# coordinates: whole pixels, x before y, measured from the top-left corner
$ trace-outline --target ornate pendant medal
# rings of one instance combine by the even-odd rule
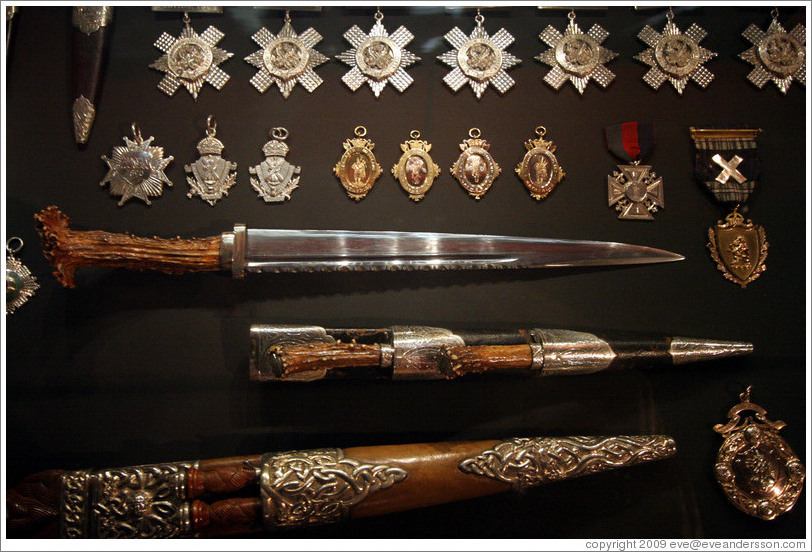
[[[40,286],[37,281],[28,268],[13,255],[18,252],[23,248],[23,241],[18,237],[12,237],[7,241],[6,260],[6,315],[11,314],[28,300]]]
[[[342,81],[354,92],[365,83],[369,85],[377,99],[387,83],[391,83],[399,92],[403,92],[414,80],[403,70],[421,59],[404,48],[415,37],[404,25],[396,29],[393,33],[389,34],[382,24],[383,14],[378,10],[374,17],[376,21],[369,34],[365,33],[356,24],[344,33],[344,38],[351,44],[352,48],[335,57],[350,66],[350,70],[342,77]]]
[[[782,421],[770,421],[766,416],[766,410],[750,401],[751,386],[740,397],[741,403],[733,407],[728,414],[729,421],[725,424],[716,424],[713,429],[725,438],[719,451],[715,467],[715,476],[730,501],[741,511],[764,520],[771,520],[788,511],[793,507],[802,491],[805,477],[805,468],[797,456],[778,433],[786,424]],[[752,413],[743,417],[744,412]]]
[[[334,168],[334,172],[350,197],[358,202],[365,197],[381,174],[382,170],[373,153],[374,143],[364,138],[366,131],[365,127],[359,126],[354,129],[356,138],[347,139],[343,144],[345,151]]]
[[[477,128],[473,128],[468,132],[471,139],[463,141],[459,146],[463,151],[451,169],[451,173],[471,196],[478,200],[487,192],[501,172],[501,168],[494,160],[489,151],[490,145],[485,139],[480,139],[481,131]]]
[[[271,140],[263,146],[263,152],[266,158],[263,162],[256,166],[249,168],[249,173],[257,176],[250,178],[251,185],[264,201],[270,203],[278,203],[290,198],[292,191],[297,188],[300,177],[301,167],[292,165],[285,158],[290,148],[284,143],[289,134],[286,128],[276,127],[270,131]]]
[[[706,186],[719,204],[733,205],[733,209],[724,222],[720,220],[708,230],[709,241],[708,246],[712,258],[727,279],[744,287],[757,278],[766,270],[765,262],[769,245],[764,228],[739,214],[739,209],[749,198],[755,187],[760,168],[760,160],[757,154],[756,136],[760,133],[761,129],[698,129],[691,127],[690,132],[696,149],[695,174]]]
[[[215,137],[217,125],[213,115],[209,115],[207,122],[206,137],[198,143],[197,148],[201,157],[191,165],[185,165],[185,170],[187,174],[187,181],[190,187],[187,197],[191,198],[196,194],[213,207],[215,202],[222,198],[235,183],[237,164],[226,160],[221,155],[225,145]]]
[[[420,132],[413,129],[410,134],[411,140],[405,142],[400,146],[403,153],[397,164],[392,167],[391,171],[402,187],[409,195],[410,199],[417,201],[423,198],[432,185],[434,180],[440,174],[440,167],[435,164],[428,153],[431,149],[432,145],[425,141],[419,140]]]
[[[165,73],[157,88],[169,96],[173,96],[180,86],[184,86],[196,101],[203,84],[207,82],[218,90],[229,80],[230,76],[219,68],[220,64],[234,55],[216,46],[225,35],[213,26],[208,27],[200,36],[191,28],[189,15],[185,12],[183,18],[185,26],[178,39],[164,32],[153,45],[165,54],[148,67]]]
[[[118,146],[113,148],[110,160],[104,154],[101,158],[107,163],[109,171],[99,185],[110,184],[110,194],[114,196],[122,196],[117,205],[121,206],[128,200],[134,197],[143,200],[147,205],[151,205],[150,197],[159,197],[163,192],[163,183],[172,187],[172,183],[163,171],[173,159],[173,155],[163,159],[163,148],[150,145],[155,138],[151,136],[145,141],[137,124],[133,123],[131,127],[135,141],[131,141],[127,137],[123,137],[126,147]]]
[[[286,100],[298,81],[309,92],[313,92],[323,81],[313,69],[329,60],[313,48],[323,37],[310,27],[299,36],[291,25],[289,12],[286,12],[283,26],[276,37],[263,27],[251,37],[262,48],[244,59],[259,70],[249,82],[261,93],[263,93],[275,83]]]
[[[547,26],[538,37],[552,48],[534,58],[552,68],[544,78],[545,82],[557,90],[568,80],[575,86],[579,93],[583,93],[589,81],[593,80],[603,88],[607,87],[616,75],[603,65],[619,55],[600,45],[610,34],[597,24],[593,25],[587,33],[583,33],[575,22],[575,11],[570,11],[568,15],[569,23],[563,35],[552,26]]]
[[[664,207],[663,180],[654,173],[650,165],[641,165],[640,160],[650,152],[655,143],[654,124],[641,122],[627,122],[605,127],[604,132],[607,149],[617,157],[630,162],[627,166],[619,164],[616,171],[607,177],[608,187],[608,205],[621,213],[617,217],[622,220],[654,220],[652,213]]]
[[[540,126],[535,129],[538,139],[525,141],[525,146],[528,151],[515,170],[517,174],[534,199],[540,200],[546,197],[555,187],[565,175],[554,154],[556,147],[551,141],[545,141],[543,138],[546,133],[546,127]]]
[[[660,34],[647,24],[637,37],[650,47],[633,58],[651,67],[642,80],[656,90],[668,79],[677,92],[681,95],[689,79],[705,89],[715,77],[703,64],[718,54],[698,45],[708,33],[694,22],[684,34],[673,22],[673,11],[670,7],[667,14],[667,24]]]
[[[502,27],[491,37],[483,27],[484,18],[478,8],[475,20],[476,26],[469,37],[456,26],[444,36],[454,49],[441,55],[436,58],[453,69],[442,79],[455,93],[468,83],[479,100],[490,83],[502,95],[516,83],[505,71],[522,62],[519,58],[505,51],[516,39]]]
[[[759,88],[763,87],[768,81],[772,80],[783,94],[786,94],[792,83],[793,79],[805,86],[806,80],[805,41],[805,27],[801,24],[796,25],[791,32],[787,32],[778,21],[778,9],[774,8],[771,13],[772,20],[767,31],[763,31],[753,23],[741,34],[754,45],[738,56],[754,66],[753,70],[747,76],[748,80]]]

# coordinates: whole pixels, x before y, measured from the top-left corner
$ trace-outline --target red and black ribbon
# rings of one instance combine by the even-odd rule
[[[604,130],[606,148],[619,158],[628,161],[638,161],[649,154],[655,143],[654,123],[631,121],[607,126]]]

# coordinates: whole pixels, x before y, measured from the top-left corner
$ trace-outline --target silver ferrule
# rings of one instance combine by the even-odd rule
[[[536,350],[533,351],[533,366],[541,365],[541,375],[576,375],[594,373],[608,368],[617,355],[608,342],[594,335],[589,333],[555,329],[540,329],[536,328],[531,331],[531,336],[534,343],[541,345],[541,356],[540,360]]]
[[[389,368],[393,366],[394,360],[394,356],[395,350],[393,345],[389,344],[380,344],[380,368]]]
[[[446,379],[447,375],[443,372],[442,368],[445,364],[443,355],[441,351],[441,346],[464,346],[465,342],[461,337],[446,329],[422,326],[392,326],[394,352],[393,367],[393,380],[402,380]]]
[[[244,224],[236,223],[233,232],[226,232],[221,235],[220,253],[219,257],[220,263],[220,267],[224,270],[230,269],[234,278],[244,278],[245,274],[245,264],[246,238],[247,230]]]
[[[748,342],[722,341],[680,337],[673,337],[669,349],[673,364],[680,365],[688,363],[749,354],[753,352],[753,344]]]

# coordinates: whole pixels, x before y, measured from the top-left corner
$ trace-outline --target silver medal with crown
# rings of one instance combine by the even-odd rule
[[[206,137],[201,140],[197,146],[200,158],[192,164],[184,167],[187,174],[187,181],[190,187],[187,197],[191,198],[197,195],[212,206],[225,195],[228,195],[228,190],[236,183],[236,176],[237,164],[224,159],[221,155],[225,145],[215,137],[217,125],[213,115],[209,115],[207,122]]]
[[[257,176],[249,179],[254,189],[265,202],[272,203],[281,202],[289,198],[292,191],[297,188],[300,179],[301,167],[293,165],[284,158],[290,149],[284,142],[289,134],[286,128],[276,127],[270,131],[271,140],[264,145],[262,150],[267,159],[258,165],[249,168],[249,173]]]

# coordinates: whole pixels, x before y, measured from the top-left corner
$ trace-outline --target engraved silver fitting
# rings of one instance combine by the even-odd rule
[[[236,223],[233,232],[226,232],[221,235],[220,253],[219,255],[220,267],[225,270],[230,269],[234,278],[239,279],[244,278],[245,274],[245,263],[246,241],[247,230],[245,224]]]
[[[369,494],[386,489],[408,478],[408,471],[398,466],[365,463],[353,458],[346,458],[342,449],[317,449],[313,450],[264,454],[261,461],[260,484],[263,524],[266,530],[301,527],[342,521],[348,518],[352,507],[364,500]]]
[[[252,325],[250,329],[251,349],[249,364],[250,378],[255,381],[311,381],[323,378],[326,374],[327,369],[286,376],[283,380],[281,376],[284,372],[284,368],[277,357],[269,352],[272,347],[284,345],[293,345],[313,343],[336,343],[335,339],[326,332],[325,328],[320,326],[298,325]]]
[[[531,337],[534,343],[541,345],[541,351],[533,348],[533,368],[537,369],[541,367],[541,376],[556,375],[576,375],[594,373],[608,368],[617,355],[609,343],[593,334],[567,330],[533,328],[531,332]]]
[[[465,341],[448,329],[422,326],[392,326],[394,352],[393,367],[393,380],[402,380],[446,379],[448,375],[442,370],[445,363],[445,358],[441,350],[441,346],[465,346]]]
[[[86,470],[65,472],[62,476],[60,507],[60,536],[64,538],[163,538],[192,536],[190,509],[187,497],[187,471],[193,464],[181,462],[136,466],[123,468],[92,471]]]

